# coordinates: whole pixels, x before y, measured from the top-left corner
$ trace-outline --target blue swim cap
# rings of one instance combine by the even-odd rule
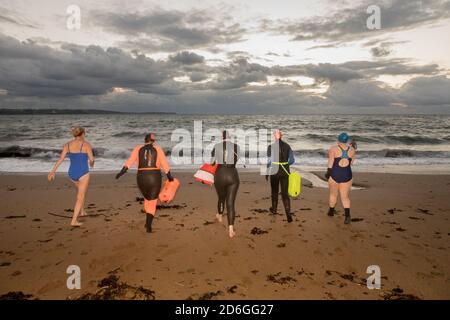
[[[349,137],[347,133],[343,132],[344,133],[339,134],[338,139],[339,142],[343,143],[347,143],[349,139]]]

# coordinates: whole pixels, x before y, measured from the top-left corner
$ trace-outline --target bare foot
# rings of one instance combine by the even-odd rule
[[[82,226],[82,223],[77,221],[75,222],[71,222],[71,226],[74,227],[78,227]]]
[[[80,214],[81,218],[82,217],[88,216],[87,215],[86,211],[83,210]]]
[[[232,238],[236,235],[236,232],[232,229],[234,228],[229,228],[229,237]]]
[[[216,214],[216,218],[218,221],[218,222],[222,223],[223,222],[222,215],[220,214]]]

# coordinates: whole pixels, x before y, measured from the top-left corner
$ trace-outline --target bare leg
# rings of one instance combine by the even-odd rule
[[[80,217],[84,217],[88,215],[87,214],[85,210],[85,200],[84,198],[81,208]]]
[[[330,208],[334,208],[336,206],[339,189],[339,184],[336,182],[330,177],[328,181],[329,187],[329,204]]]
[[[75,204],[73,217],[71,223],[72,226],[80,226],[83,224],[79,222],[78,221],[78,216],[80,215],[84,201],[86,192],[88,187],[90,176],[91,175],[87,174],[83,176],[82,176],[76,184],[76,185],[78,189],[76,202]]]
[[[349,195],[352,185],[352,180],[349,181],[345,183],[342,183],[338,185],[341,202],[344,208],[350,208],[350,200]]]
[[[345,183],[341,183],[339,186],[339,191],[341,199],[342,204],[344,208],[345,214],[345,218],[344,223],[348,225],[351,221],[350,210],[350,200],[349,195],[351,188],[352,184],[352,180],[351,180]]]
[[[232,238],[236,235],[236,232],[234,231],[234,227],[233,225],[229,225],[229,237]]]

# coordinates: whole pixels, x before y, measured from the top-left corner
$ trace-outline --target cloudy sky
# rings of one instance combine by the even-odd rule
[[[258,113],[450,113],[450,0],[404,0],[374,1],[316,0],[178,1],[148,1],[140,0],[118,1],[44,0],[38,1],[0,0],[0,108],[90,108],[129,111],[167,111],[181,113]],[[366,20],[372,15],[366,11],[371,4],[380,7],[380,29],[368,29]],[[68,5],[77,5],[81,11],[81,28],[68,28],[68,21],[73,22],[67,11]]]

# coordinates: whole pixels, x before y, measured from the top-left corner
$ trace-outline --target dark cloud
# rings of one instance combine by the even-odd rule
[[[445,106],[450,107],[450,79],[444,76],[438,76],[426,77],[420,76],[411,79],[398,89],[385,86],[383,83],[365,80],[352,80],[345,82],[340,82],[332,83],[327,91],[324,95],[334,104],[344,106],[367,107],[379,106],[398,105],[413,106],[423,108],[434,106]]]
[[[265,19],[261,21],[261,30],[291,35],[293,40],[297,41],[310,40],[319,40],[333,42],[344,42],[358,40],[373,36],[378,36],[385,33],[413,28],[422,25],[434,23],[450,18],[450,1],[446,0],[398,0],[386,1],[375,3],[372,1],[368,0],[356,7],[339,9],[329,16],[315,17],[304,19],[300,21],[272,21]],[[366,22],[369,15],[366,11],[370,5],[379,5],[381,9],[381,30],[369,30],[366,26]]]
[[[246,30],[238,23],[233,22],[232,18],[226,15],[215,12],[204,10],[192,10],[184,12],[173,10],[169,11],[161,10],[150,11],[152,12],[140,13],[91,12],[90,16],[90,20],[94,21],[106,30],[110,32],[125,36],[126,40],[119,42],[122,47],[150,51],[171,52],[185,49],[204,48],[214,47],[219,44],[225,44],[240,41]]]
[[[6,89],[10,95],[21,96],[50,96],[85,95],[102,95],[114,87],[132,88],[138,91],[147,92],[171,78],[170,70],[168,70],[165,62],[152,60],[142,55],[135,57],[116,48],[103,49],[97,46],[91,46],[85,47],[67,44],[58,50],[28,42],[21,42],[13,38],[0,35],[0,67],[2,71],[0,75],[0,88]]]
[[[137,51],[129,53],[117,48],[104,49],[98,46],[83,46],[66,43],[48,46],[35,41],[22,41],[0,34],[0,101],[3,106],[21,106],[32,107],[41,106],[68,107],[81,106],[93,108],[99,107],[138,111],[140,107],[150,110],[185,112],[234,113],[270,112],[279,109],[289,112],[325,106],[350,106],[369,107],[402,104],[412,106],[450,106],[450,79],[438,74],[442,72],[436,64],[416,65],[406,59],[381,59],[374,61],[351,61],[339,64],[319,63],[268,67],[245,58],[236,58],[230,61],[215,61],[214,66],[209,65],[203,57],[193,52],[183,51],[170,55],[164,60],[151,59]],[[375,80],[378,76],[387,74],[416,76],[397,90]],[[297,82],[282,78],[303,76],[315,79],[315,84],[309,87],[301,87]],[[324,94],[310,93],[305,89],[323,86],[330,86]],[[268,85],[268,76],[275,77],[275,84]],[[176,82],[177,77],[187,77],[190,81]],[[116,88],[127,88],[118,92]],[[251,85],[256,81],[260,86]]]
[[[434,77],[416,77],[405,83],[399,90],[399,99],[404,103],[408,105],[428,106],[431,105],[445,105],[450,106],[450,80],[445,76],[436,76]]]
[[[371,48],[371,53],[374,57],[378,58],[381,57],[385,57],[391,54],[392,51],[388,48],[384,46],[378,46],[380,47],[375,47]]]
[[[218,67],[218,79],[209,86],[214,89],[234,89],[244,87],[251,82],[267,82],[267,77],[270,73],[270,68],[256,63],[251,63],[246,59],[240,58],[235,60],[229,65],[222,67]]]
[[[331,84],[328,90],[324,95],[336,105],[349,106],[369,107],[376,106],[386,106],[395,102],[395,99],[389,90],[381,87],[381,84],[376,82],[363,80],[351,80],[346,82],[336,82]]]
[[[383,59],[385,60],[371,61],[351,61],[340,64],[338,66],[361,72],[367,77],[372,77],[382,75],[412,75],[416,74],[427,75],[432,75],[438,73],[440,70],[438,64],[430,64],[421,66],[410,64],[407,59]]]
[[[192,52],[184,51],[183,51],[169,57],[170,60],[176,62],[183,64],[191,65],[192,64],[202,63],[206,60],[205,59],[204,57]]]

